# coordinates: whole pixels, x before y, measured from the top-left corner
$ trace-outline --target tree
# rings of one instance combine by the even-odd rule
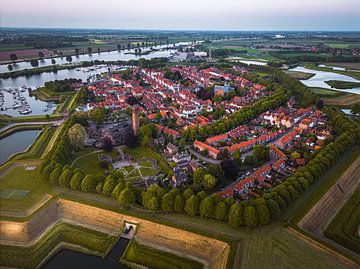
[[[228,213],[228,208],[225,202],[224,201],[220,201],[215,207],[215,209],[214,216],[216,220],[222,221],[226,220]]]
[[[55,59],[51,59],[51,62],[54,66],[56,64],[56,60]]]
[[[242,154],[240,150],[241,149],[236,149],[233,155],[233,159],[238,166],[241,166],[242,162],[242,157],[241,159]]]
[[[110,195],[113,191],[116,186],[116,182],[114,178],[110,176],[109,178],[109,175],[105,181],[103,188],[103,194],[108,195]]]
[[[30,65],[33,67],[38,67],[39,65],[39,61],[37,59],[34,59],[30,60]]]
[[[183,212],[185,203],[185,201],[182,195],[180,194],[175,197],[174,206],[174,210],[177,212]]]
[[[131,204],[135,203],[135,196],[133,192],[130,188],[125,188],[120,194],[118,200],[119,204],[124,208],[127,209],[128,205]]]
[[[267,207],[265,199],[261,197],[262,198],[257,198],[254,202],[254,206],[256,210],[258,217],[258,221],[260,225],[264,225],[268,223],[270,219],[270,213],[268,207]]]
[[[239,227],[243,222],[243,209],[241,205],[237,203],[236,203],[232,205],[229,210],[228,219],[229,224],[235,227]]]
[[[90,116],[91,120],[99,124],[101,124],[105,121],[106,115],[104,109],[100,108],[96,108],[90,111]]]
[[[316,107],[319,109],[323,109],[324,107],[324,101],[322,100],[318,100],[316,103]]]
[[[79,53],[79,49],[77,48],[75,48],[75,54],[78,55]]]
[[[97,184],[96,189],[95,189],[97,193],[102,193],[103,189],[103,182],[101,182]]]
[[[46,177],[44,178],[49,179],[50,175],[54,168],[54,164],[55,163],[51,162],[49,164],[45,166],[42,172],[42,174]]]
[[[206,174],[204,177],[203,186],[204,184],[205,189],[210,189],[214,188],[217,182],[216,178],[212,175],[210,174]]]
[[[276,201],[272,199],[269,199],[266,201],[267,205],[267,206],[270,212],[270,215],[274,218],[280,215],[281,213],[280,207],[279,206],[276,202]]]
[[[71,179],[70,184],[71,189],[75,190],[79,190],[81,185],[82,180],[84,177],[84,175],[80,172],[76,172],[78,173],[75,173]]]
[[[159,209],[159,198],[155,196],[156,197],[152,197],[149,201],[148,204],[148,208],[152,211],[154,212]]]
[[[269,150],[266,146],[262,145],[256,145],[255,147],[254,145],[254,150],[253,154],[257,159],[257,160],[261,161],[265,161],[269,159]]]
[[[39,58],[42,58],[40,59],[44,58],[44,53],[41,51],[39,51],[38,54]]]
[[[18,58],[16,54],[15,53],[11,53],[13,54],[10,54],[10,57],[9,55],[11,62],[12,60],[15,65],[15,62]]]
[[[87,48],[88,54],[92,54],[92,48],[90,47]]]
[[[58,184],[58,180],[60,176],[62,173],[62,166],[60,165],[57,167],[51,172],[49,180],[50,180],[50,183],[54,184]]]
[[[69,140],[72,147],[73,148],[76,150],[78,150],[82,148],[86,136],[86,132],[84,127],[78,123],[76,123],[76,124],[69,128],[68,133]]]
[[[68,55],[70,56],[66,56],[66,61],[68,62],[72,62],[72,56]]]
[[[232,178],[237,177],[237,176],[239,172],[239,168],[235,162],[236,161],[234,161],[230,159],[226,159],[221,162],[221,166],[227,177]]]
[[[199,201],[202,201],[207,195],[205,191],[201,191],[197,193],[196,196],[198,197]]]
[[[200,167],[195,170],[193,175],[193,179],[195,183],[200,184],[203,182],[204,177],[206,173],[206,170],[204,168]]]
[[[107,152],[111,152],[113,149],[113,142],[111,138],[112,137],[105,135],[102,139],[102,149]]]
[[[209,164],[207,165],[208,173],[209,173],[214,176],[217,180],[217,182],[219,182],[223,180],[225,175],[224,176],[224,171],[222,170],[220,165],[218,164]]]
[[[192,195],[189,199],[186,200],[185,205],[185,212],[190,215],[194,216],[198,214],[199,208],[199,203],[198,199],[196,195]]]
[[[122,178],[119,183],[118,183],[114,189],[111,194],[111,196],[117,199],[118,199],[121,192],[125,187],[125,182]]]
[[[13,71],[13,66],[10,64],[8,64],[7,67],[10,72]]]
[[[95,190],[97,183],[96,185],[96,181],[95,177],[91,176],[92,175],[87,175],[82,181],[81,186],[81,190],[87,192]]]
[[[161,203],[161,209],[165,211],[173,211],[174,209],[174,196],[170,193],[166,193],[163,197]]]
[[[71,169],[67,168],[62,172],[62,173],[60,177],[59,178],[59,185],[62,187],[66,187],[66,188],[70,187],[70,182],[73,174],[72,173]]]
[[[232,197],[227,197],[224,201],[228,207],[230,207],[235,203],[235,199]]]
[[[205,218],[209,218],[213,217],[215,209],[214,210],[214,205],[213,201],[211,197],[206,197],[206,198],[202,200],[199,206],[199,212],[201,217]]]
[[[250,205],[246,207],[245,206],[244,213],[244,222],[246,226],[251,227],[255,227],[258,223],[258,216],[255,207],[251,205]]]
[[[187,200],[194,194],[192,190],[193,189],[188,188],[184,191],[183,195],[185,200]]]

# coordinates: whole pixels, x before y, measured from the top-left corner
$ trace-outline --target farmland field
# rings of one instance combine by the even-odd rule
[[[15,53],[17,56],[19,60],[24,59],[37,58],[39,57],[38,53],[41,52],[43,52],[45,57],[49,57],[54,56],[54,53],[53,52],[46,49],[28,49],[22,50],[24,49],[21,49],[17,50],[5,50],[7,51],[1,50],[0,53],[0,61],[10,61],[10,54]]]

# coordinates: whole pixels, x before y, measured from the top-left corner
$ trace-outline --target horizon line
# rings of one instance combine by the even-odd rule
[[[219,29],[161,29],[153,28],[149,29],[143,28],[104,28],[70,27],[64,27],[56,26],[52,27],[44,26],[2,26],[0,29],[8,28],[25,29],[47,29],[70,30],[101,30],[134,31],[170,31],[168,32],[175,31],[183,31],[206,32],[261,32],[334,32],[332,33],[339,32],[359,32],[360,34],[360,30],[323,30],[319,29],[313,30],[283,30],[279,29],[275,30],[241,30]]]

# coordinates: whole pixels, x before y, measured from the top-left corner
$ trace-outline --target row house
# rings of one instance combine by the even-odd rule
[[[214,158],[212,159],[217,159],[218,155],[220,151],[217,149],[207,144],[200,141],[196,140],[193,145],[195,149],[200,151],[207,150],[210,157]]]

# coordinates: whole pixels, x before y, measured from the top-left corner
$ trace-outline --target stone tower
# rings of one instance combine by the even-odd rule
[[[139,107],[138,105],[134,105],[132,108],[132,123],[133,131],[135,136],[138,135],[139,127],[140,123],[139,125]]]

